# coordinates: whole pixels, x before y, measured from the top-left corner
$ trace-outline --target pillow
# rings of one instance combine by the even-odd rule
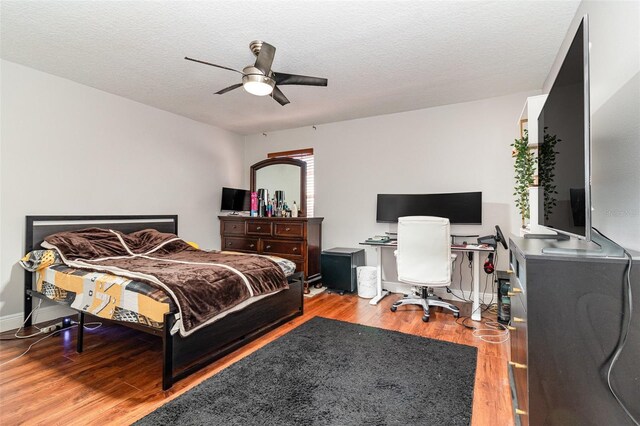
[[[55,250],[34,250],[25,255],[19,262],[22,267],[28,271],[33,272],[38,271],[53,265],[62,263],[60,256]]]
[[[56,249],[65,260],[88,259],[95,259],[118,256],[129,256],[133,253],[141,254],[151,251],[158,254],[176,253],[185,250],[194,250],[191,246],[173,234],[160,232],[153,229],[148,229],[126,234],[119,231],[96,228],[90,228],[79,230],[62,232],[47,236],[41,246],[50,249]]]

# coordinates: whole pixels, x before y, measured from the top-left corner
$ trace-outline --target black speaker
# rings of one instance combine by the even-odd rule
[[[321,256],[322,282],[328,289],[342,294],[345,292],[357,292],[357,272],[356,268],[359,266],[365,266],[365,249],[347,248],[338,247],[322,251]]]

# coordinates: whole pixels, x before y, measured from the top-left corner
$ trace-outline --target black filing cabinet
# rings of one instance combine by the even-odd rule
[[[365,266],[365,252],[363,249],[338,247],[322,251],[321,256],[321,270],[323,283],[328,289],[342,293],[345,292],[357,292],[357,266]]]

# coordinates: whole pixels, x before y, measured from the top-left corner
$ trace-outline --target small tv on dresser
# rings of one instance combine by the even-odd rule
[[[234,211],[232,212],[249,211],[250,209],[250,191],[242,189],[237,189],[233,188],[223,187],[222,190],[221,207],[221,211]]]

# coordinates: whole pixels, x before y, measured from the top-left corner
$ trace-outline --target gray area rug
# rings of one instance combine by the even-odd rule
[[[189,391],[159,408],[136,423],[140,425],[437,425],[470,425],[477,353],[476,348],[376,328],[316,317],[227,368]]]

